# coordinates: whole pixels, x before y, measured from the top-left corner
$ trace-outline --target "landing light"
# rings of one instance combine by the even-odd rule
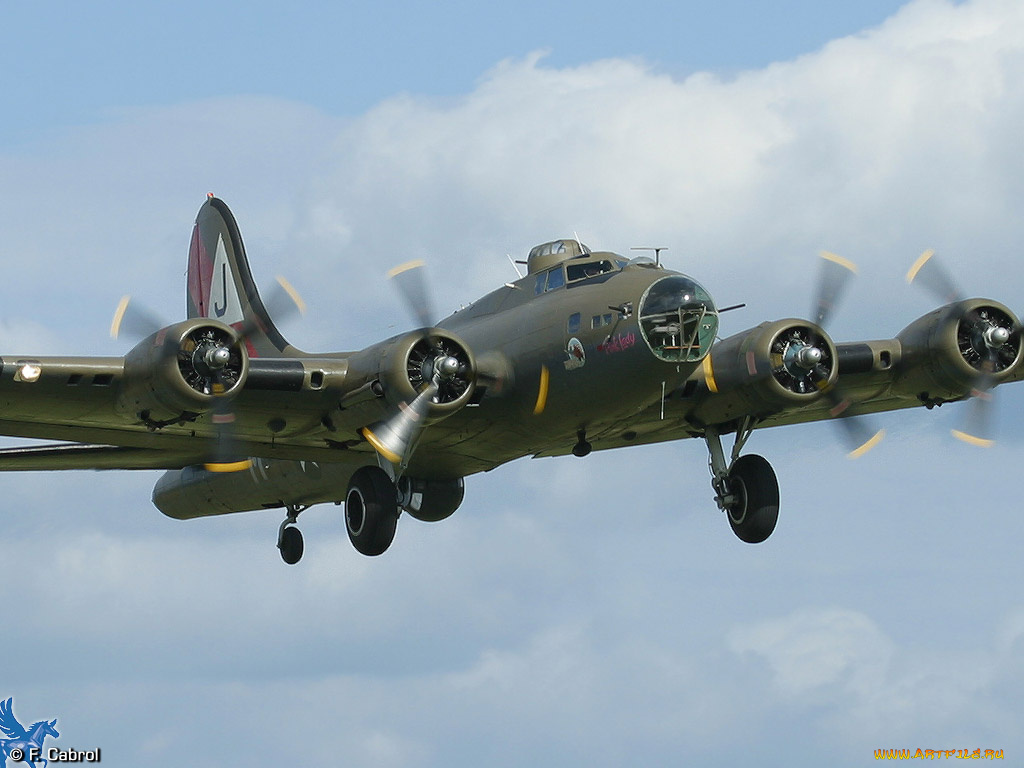
[[[25,363],[18,370],[15,377],[15,380],[29,383],[33,383],[37,381],[41,374],[41,367],[37,365],[29,363]]]

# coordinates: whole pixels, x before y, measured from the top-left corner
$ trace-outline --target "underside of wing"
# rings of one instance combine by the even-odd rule
[[[56,443],[50,444],[15,447],[0,449],[0,471],[96,470],[176,469],[202,461],[202,455],[182,454],[164,450],[75,443]]]

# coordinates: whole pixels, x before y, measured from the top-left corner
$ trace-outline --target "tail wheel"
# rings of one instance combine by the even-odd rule
[[[396,488],[387,473],[378,467],[366,466],[357,470],[351,477],[346,495],[345,512],[346,524],[350,540],[357,551],[366,556],[377,556],[386,551],[394,539],[399,512]]]
[[[278,546],[282,558],[286,564],[293,565],[299,562],[302,557],[304,549],[304,544],[302,535],[299,529],[291,526],[287,526],[282,529]]]
[[[727,509],[730,524],[735,534],[743,541],[749,543],[761,543],[770,536],[777,523],[779,508],[779,490],[776,476],[769,462],[759,455],[750,454],[737,458],[729,472],[728,479],[730,493],[735,497]]]

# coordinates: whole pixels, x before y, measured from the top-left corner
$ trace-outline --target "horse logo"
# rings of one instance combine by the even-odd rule
[[[41,757],[43,742],[48,735],[58,739],[59,735],[55,727],[56,720],[35,722],[27,729],[22,726],[12,712],[12,696],[5,701],[0,702],[0,728],[9,738],[0,740],[0,755],[3,759],[3,766],[7,765],[8,757],[18,763],[23,761],[33,768],[47,765],[48,761]]]

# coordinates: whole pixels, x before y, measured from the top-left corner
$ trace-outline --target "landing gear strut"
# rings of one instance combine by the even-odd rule
[[[280,526],[277,546],[285,563],[292,565],[297,564],[302,557],[304,549],[303,537],[300,530],[295,526],[298,514],[306,509],[309,505],[287,505],[287,516]]]
[[[728,463],[722,448],[720,435],[716,429],[708,427],[705,431],[705,439],[709,448],[712,485],[716,493],[715,500],[720,509],[726,512],[733,531],[743,541],[749,543],[760,543],[768,538],[776,526],[779,509],[779,492],[777,479],[769,462],[761,456],[751,454],[739,456],[740,451],[753,430],[754,424],[753,419],[747,418],[737,430],[736,441]]]

